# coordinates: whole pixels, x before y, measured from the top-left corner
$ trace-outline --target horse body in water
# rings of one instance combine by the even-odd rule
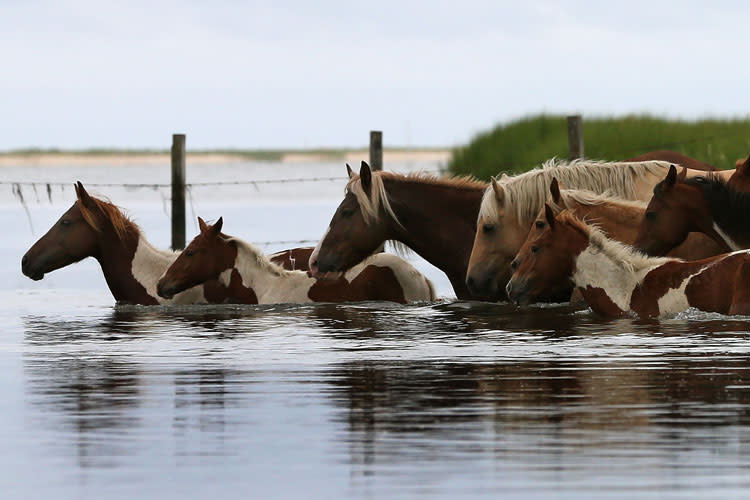
[[[372,172],[367,163],[363,162],[358,176],[347,166],[349,178],[344,199],[338,207],[325,234],[318,244],[310,260],[310,269],[316,276],[337,275],[357,264],[375,251],[387,240],[396,241],[407,246],[447,275],[459,300],[472,298],[464,282],[475,230],[476,218],[486,184],[469,178],[444,178],[419,174],[402,175],[389,172]]]
[[[551,208],[546,206],[544,219],[537,220],[534,225],[542,230],[531,235],[518,253],[512,264],[514,272],[507,285],[509,299],[519,304],[529,303],[542,294],[547,287],[559,287],[563,282],[572,282],[595,312],[607,316],[617,316],[632,312],[642,317],[654,317],[678,313],[690,307],[726,314],[750,314],[750,252],[743,251],[720,255],[697,261],[686,261],[663,257],[648,257],[632,247],[607,238],[601,231],[586,224],[566,210],[555,216]]]
[[[167,299],[184,290],[210,280],[218,280],[228,291],[232,299],[249,304],[362,301],[369,300],[386,300],[400,303],[435,300],[434,288],[431,282],[408,263],[395,255],[380,253],[369,257],[336,280],[318,280],[305,272],[285,270],[273,264],[256,248],[247,242],[222,234],[223,218],[210,227],[199,217],[201,231],[172,264],[159,281],[157,288],[160,295]]]
[[[714,240],[726,252],[750,248],[750,222],[746,216],[750,211],[750,193],[733,188],[729,183],[714,175],[686,178],[684,171],[679,174],[675,168],[671,167],[665,179],[654,187],[652,197],[641,225],[635,246],[651,255],[663,255],[684,241],[689,232],[701,232]]]
[[[608,192],[621,198],[646,201],[650,198],[653,186],[666,176],[670,163],[658,161],[632,162],[598,162],[581,160],[568,163],[551,161],[541,167],[513,177],[503,176],[499,181],[494,179],[484,193],[477,220],[477,227],[466,278],[469,289],[476,295],[489,298],[500,294],[510,276],[510,264],[529,233],[532,223],[547,198],[552,178],[556,178],[568,188],[589,190],[598,193]],[[705,175],[706,172],[688,169],[688,176]],[[713,175],[728,176],[734,171],[722,171]]]
[[[79,181],[75,186],[77,200],[47,232],[24,255],[21,262],[23,273],[32,279],[41,280],[45,274],[93,256],[99,263],[110,291],[118,303],[149,305],[169,303],[220,303],[227,299],[226,291],[216,282],[187,290],[168,301],[158,296],[156,289],[158,279],[176,258],[179,253],[157,249],[147,241],[136,224],[125,216],[118,207],[106,201],[90,196]],[[280,263],[287,263],[304,269],[312,249],[299,248],[275,254]]]

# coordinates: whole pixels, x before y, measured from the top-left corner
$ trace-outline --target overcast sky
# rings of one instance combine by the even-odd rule
[[[365,145],[370,129],[383,129],[385,145],[440,146],[459,144],[499,122],[542,111],[590,115],[648,112],[675,117],[747,116],[750,111],[750,2],[628,1],[614,8],[609,2],[531,1],[305,1],[246,2],[222,0],[203,1],[1,0],[0,7],[0,150],[27,147],[167,147],[173,132],[188,133],[188,148],[297,148]]]

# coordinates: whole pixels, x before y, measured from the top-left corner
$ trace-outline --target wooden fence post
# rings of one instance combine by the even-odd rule
[[[370,148],[369,152],[370,158],[370,166],[373,171],[382,171],[383,160],[382,131],[370,131]]]
[[[572,115],[567,117],[568,138],[569,150],[569,160],[580,159],[584,157],[584,145],[583,132],[582,115]]]
[[[186,138],[185,134],[173,134],[172,138],[171,159],[171,170],[172,226],[171,230],[172,238],[172,242],[171,246],[173,250],[182,250],[185,246],[185,233],[186,229],[185,210],[185,174]]]

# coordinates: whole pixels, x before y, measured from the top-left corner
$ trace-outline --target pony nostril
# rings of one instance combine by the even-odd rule
[[[472,276],[468,276],[467,279],[467,284],[469,288],[473,288],[475,284],[475,281],[473,277]]]
[[[25,255],[22,257],[21,264],[25,267],[28,263],[28,259],[27,255]]]
[[[515,271],[516,270],[518,269],[519,265],[518,261],[517,260],[513,260],[511,263],[511,269]]]

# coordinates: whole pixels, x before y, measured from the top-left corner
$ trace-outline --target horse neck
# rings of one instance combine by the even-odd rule
[[[604,245],[611,248],[605,248],[591,243],[575,258],[574,271],[572,279],[575,286],[584,290],[591,288],[603,290],[612,302],[616,304],[622,311],[628,311],[630,307],[630,301],[632,293],[648,272],[670,260],[665,258],[648,258],[644,256],[635,256],[621,253],[615,258],[616,252],[611,250],[617,243],[605,240]]]
[[[484,189],[480,187],[460,187],[449,184],[421,182],[417,179],[397,179],[385,177],[383,179],[391,205],[401,225],[391,221],[389,232],[390,238],[404,243],[432,264],[449,274],[459,275],[462,283],[467,268],[476,226],[476,220]]]
[[[712,190],[708,192],[704,191],[704,197],[710,214],[708,218],[697,215],[691,217],[698,225],[700,230],[710,236],[719,243],[724,243],[730,251],[734,251],[750,247],[750,223],[744,215],[750,210],[750,196],[736,189],[729,189],[723,190]]]
[[[109,230],[104,230],[100,237],[99,251],[96,258],[99,262],[106,281],[112,294],[117,301],[142,304],[157,304],[156,284],[159,278],[177,256],[172,252],[158,250],[147,241],[138,228],[134,226],[120,239]]]
[[[645,209],[628,204],[614,201],[591,205],[578,202],[569,198],[566,202],[567,207],[579,218],[597,226],[609,237],[628,244],[632,244],[636,238]]]

